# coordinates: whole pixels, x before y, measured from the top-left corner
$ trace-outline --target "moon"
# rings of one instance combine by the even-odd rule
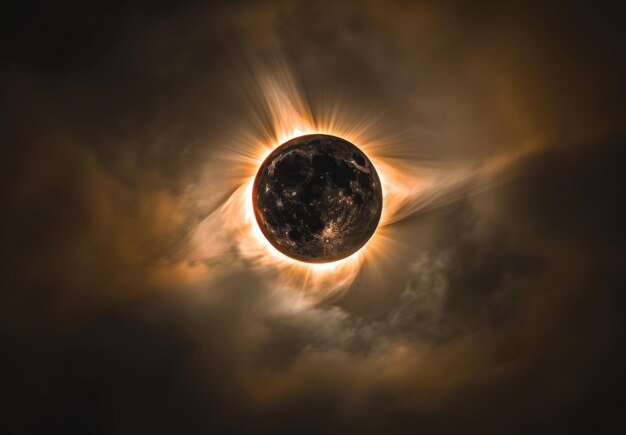
[[[383,196],[379,177],[373,164],[360,149],[343,138],[325,134],[310,134],[291,139],[274,150],[261,165],[254,180],[252,198],[255,216],[262,233],[273,246],[288,257],[308,263],[326,263],[340,260],[353,254],[366,244],[377,228],[382,211]]]

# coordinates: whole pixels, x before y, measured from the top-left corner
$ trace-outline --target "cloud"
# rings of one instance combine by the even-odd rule
[[[13,48],[10,63],[2,67],[2,92],[8,111],[2,125],[9,148],[3,161],[2,291],[0,338],[5,359],[1,377],[11,401],[5,427],[12,432],[73,431],[127,432],[372,433],[524,433],[598,428],[619,414],[623,346],[623,212],[619,211],[625,120],[622,103],[623,50],[617,43],[618,28],[609,15],[574,3],[566,12],[549,6],[487,5],[479,14],[471,5],[372,1],[359,8],[348,2],[318,5],[241,2],[230,6],[185,5],[157,11],[138,4],[136,13],[110,12],[123,29],[100,42],[107,49],[96,55],[60,44],[65,57],[28,59],[27,52],[40,53],[37,37]],[[311,290],[318,282],[304,281],[246,244],[245,229],[231,216],[242,211],[236,195],[254,165],[249,146],[281,132],[270,120],[250,117],[268,95],[253,95],[254,65],[274,65],[279,52],[305,97],[298,103],[349,125],[367,112],[372,150],[403,175],[396,214],[380,232],[384,246],[356,269],[320,283],[347,289],[314,304],[304,303],[292,289]]]

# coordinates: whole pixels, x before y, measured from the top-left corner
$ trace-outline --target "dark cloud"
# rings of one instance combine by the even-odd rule
[[[244,2],[224,5],[132,2],[99,7],[18,5],[6,17],[0,91],[2,98],[2,247],[0,332],[3,360],[0,377],[9,406],[1,424],[6,433],[219,433],[502,433],[604,431],[619,420],[623,400],[624,214],[620,195],[626,142],[623,82],[626,67],[619,12],[598,6],[521,5],[387,2],[358,3]],[[511,158],[504,170],[486,172],[448,196],[391,225],[390,256],[365,265],[348,290],[314,306],[294,310],[274,286],[274,276],[231,246],[211,261],[181,261],[173,254],[187,234],[237,188],[217,189],[217,183],[242,177],[215,156],[225,150],[234,130],[249,122],[248,75],[278,52],[300,82],[311,108],[323,112],[328,101],[368,108],[383,118],[381,132],[392,144],[383,150],[407,167],[441,168],[460,162],[473,168],[494,154]]]

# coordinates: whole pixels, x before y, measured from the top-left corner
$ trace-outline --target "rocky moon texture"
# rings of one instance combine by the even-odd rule
[[[379,177],[372,163],[363,152],[351,143],[339,137],[322,134],[313,134],[294,138],[274,150],[261,166],[255,179],[253,191],[253,204],[257,221],[263,233],[270,243],[285,255],[304,262],[321,263],[336,261],[349,256],[364,246],[376,230],[382,211],[382,192]]]

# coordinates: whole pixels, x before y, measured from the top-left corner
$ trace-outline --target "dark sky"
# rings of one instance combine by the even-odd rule
[[[623,13],[598,3],[407,2],[374,0],[361,2],[111,2],[19,2],[3,11],[0,73],[2,240],[0,320],[2,433],[190,434],[201,433],[471,433],[604,433],[617,423],[623,428],[625,299],[624,165],[626,161],[626,55]],[[234,138],[254,129],[249,112],[258,105],[247,89],[259,68],[279,56],[317,116],[337,106],[378,118],[385,153],[407,172],[477,167],[496,156],[512,156],[505,165],[451,192],[441,187],[427,206],[413,207],[388,228],[394,247],[366,262],[351,285],[337,296],[297,310],[288,309],[276,284],[287,280],[230,245],[219,243],[220,255],[210,261],[188,261],[178,256],[180,243],[201,222],[216,239],[230,239],[225,227],[204,219],[236,189],[238,165],[225,163],[242,148],[231,147]]]

